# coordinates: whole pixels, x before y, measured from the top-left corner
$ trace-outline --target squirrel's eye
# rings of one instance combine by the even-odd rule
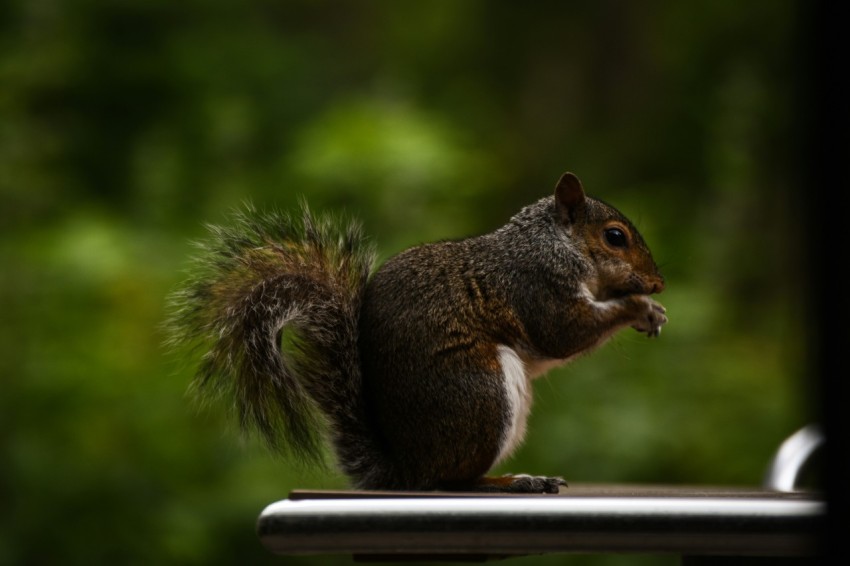
[[[627,238],[625,234],[621,229],[617,228],[609,228],[604,231],[604,235],[606,240],[608,244],[614,247],[627,247],[628,242]]]

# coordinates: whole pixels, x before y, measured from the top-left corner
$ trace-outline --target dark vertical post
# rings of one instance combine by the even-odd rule
[[[801,122],[800,146],[803,159],[800,184],[794,189],[806,214],[810,284],[809,300],[815,326],[809,334],[813,381],[819,386],[817,397],[826,439],[822,473],[828,504],[827,526],[823,531],[823,549],[831,558],[846,557],[850,544],[847,538],[850,529],[848,497],[850,484],[850,449],[847,442],[850,429],[850,373],[847,362],[850,346],[848,335],[850,291],[845,273],[850,262],[850,219],[847,202],[850,149],[848,145],[848,107],[850,100],[847,84],[847,21],[843,2],[832,0],[800,0],[802,30],[801,38],[799,115]]]

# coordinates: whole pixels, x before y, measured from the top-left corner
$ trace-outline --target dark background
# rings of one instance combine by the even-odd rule
[[[494,230],[522,206],[548,193],[565,169],[580,175],[588,192],[614,204],[636,221],[669,282],[660,298],[671,319],[658,342],[624,331],[603,349],[535,383],[535,405],[525,446],[499,470],[564,475],[569,481],[757,486],[778,443],[801,426],[818,421],[842,436],[847,422],[839,408],[847,396],[837,364],[847,333],[828,323],[848,303],[831,266],[844,249],[842,208],[829,190],[845,190],[843,114],[832,112],[847,100],[837,88],[838,19],[826,3],[758,0],[747,2],[542,2],[526,7],[472,0],[392,2],[125,0],[113,2],[9,0],[0,7],[0,392],[0,564],[137,564],[327,563],[328,558],[274,558],[259,545],[253,529],[259,510],[296,488],[341,488],[345,481],[331,469],[315,470],[270,457],[254,439],[239,438],[224,407],[197,408],[186,396],[192,361],[170,357],[162,346],[166,296],[182,278],[194,240],[247,199],[262,207],[293,208],[303,195],[314,209],[359,217],[384,258],[416,243]],[[510,560],[517,564],[675,564],[675,556],[546,556]],[[846,478],[846,457],[828,452],[830,486]]]

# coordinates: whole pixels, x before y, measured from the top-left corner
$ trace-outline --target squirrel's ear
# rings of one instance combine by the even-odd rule
[[[555,189],[555,199],[556,209],[561,220],[566,223],[574,221],[574,212],[580,207],[584,205],[585,199],[585,193],[581,183],[577,176],[569,172],[565,172],[561,177],[558,182]]]

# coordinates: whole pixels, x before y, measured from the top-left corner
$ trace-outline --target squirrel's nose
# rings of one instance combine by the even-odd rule
[[[665,283],[663,277],[655,278],[649,281],[649,290],[648,294],[654,294],[661,293],[665,287]]]

